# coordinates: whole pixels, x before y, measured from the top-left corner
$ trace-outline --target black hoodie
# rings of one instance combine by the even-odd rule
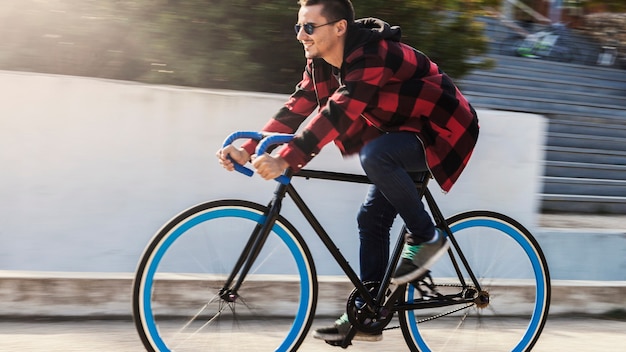
[[[391,26],[385,21],[375,18],[369,18],[357,19],[355,23],[349,26],[344,52],[344,58],[346,57],[356,49],[370,42],[388,39],[397,42],[401,41],[401,30],[399,26]]]

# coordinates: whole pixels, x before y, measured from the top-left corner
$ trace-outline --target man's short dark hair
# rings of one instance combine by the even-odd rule
[[[323,16],[330,21],[342,19],[346,19],[349,24],[353,23],[355,19],[355,12],[352,4],[350,0],[299,0],[300,6],[311,6],[319,4],[323,6],[322,15]]]

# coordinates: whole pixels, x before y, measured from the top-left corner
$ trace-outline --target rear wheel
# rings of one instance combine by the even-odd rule
[[[137,330],[147,351],[295,351],[304,339],[313,319],[317,296],[316,274],[310,252],[295,228],[281,217],[276,221],[262,250],[236,296],[222,295],[220,291],[254,229],[265,220],[264,207],[254,203],[238,200],[225,200],[202,204],[183,212],[165,225],[154,237],[142,256],[133,285],[133,314]]]
[[[463,350],[486,351],[526,351],[531,349],[539,337],[548,316],[551,289],[548,269],[545,258],[539,246],[528,230],[514,220],[501,214],[484,211],[477,211],[459,214],[446,221],[481,286],[482,292],[471,289],[463,291],[449,256],[445,256],[432,267],[431,273],[438,292],[444,294],[460,293],[462,297],[472,297],[473,302],[435,308],[405,311],[400,313],[400,322],[404,337],[411,351],[459,351]],[[405,298],[408,303],[421,299],[420,291],[408,284]],[[462,276],[470,286],[472,281],[464,269]]]

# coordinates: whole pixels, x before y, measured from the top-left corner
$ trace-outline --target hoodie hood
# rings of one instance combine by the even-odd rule
[[[349,27],[344,54],[345,58],[356,49],[370,42],[377,42],[381,40],[390,40],[398,42],[401,40],[401,30],[399,26],[391,26],[384,21],[376,18],[365,18],[356,20],[354,24]]]

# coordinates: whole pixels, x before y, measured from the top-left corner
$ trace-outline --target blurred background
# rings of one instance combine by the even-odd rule
[[[296,43],[293,27],[297,17],[298,1],[272,0],[255,1],[183,0],[131,1],[86,1],[72,0],[28,1],[6,0],[0,10],[4,37],[0,68],[5,69],[119,79],[153,83],[212,88],[223,88],[271,92],[290,93],[303,65],[301,49]],[[481,12],[488,1],[469,2],[467,7],[458,1],[450,1],[450,9],[430,1],[358,1],[358,16],[376,14],[392,23],[402,23],[406,40],[417,45],[436,59],[447,60],[449,69],[457,75],[464,73],[469,66],[460,59],[485,51],[486,44],[481,25],[471,18]]]
[[[300,46],[296,45],[292,28],[297,14],[297,2],[284,0],[232,1],[207,0],[103,1],[55,0],[4,0],[0,11],[1,27],[3,36],[0,69],[107,78],[161,84],[285,93],[291,93],[293,82],[303,66]],[[616,60],[606,60],[605,65],[620,67],[624,64],[626,35],[624,29],[626,2],[619,0],[516,0],[432,1],[368,0],[356,2],[357,17],[377,16],[392,24],[401,24],[405,41],[425,52],[453,77],[460,78],[481,63],[475,59],[497,50],[502,42],[512,38],[497,36],[504,33],[485,32],[486,25],[496,20],[521,38],[552,24],[562,24],[581,41],[579,52],[568,60],[591,65],[597,64],[599,51],[605,46],[616,47]]]
[[[2,0],[0,7],[0,94],[0,169],[0,270],[20,271],[93,272],[131,272],[150,236],[173,214],[200,201],[223,196],[247,196],[264,203],[268,193],[250,193],[264,186],[257,179],[235,193],[213,159],[216,143],[233,130],[259,128],[270,115],[258,113],[277,110],[297,82],[305,62],[293,32],[298,6],[295,0]],[[511,203],[525,203],[533,213],[527,226],[537,230],[557,280],[609,281],[622,289],[626,276],[626,82],[626,0],[475,0],[471,1],[383,0],[354,0],[358,17],[377,17],[402,26],[404,41],[425,52],[456,81],[472,104],[479,109],[517,114],[528,114],[532,127],[499,121],[492,135],[534,133],[528,141],[501,140],[503,151],[514,147],[525,163],[514,176],[492,185],[493,197],[510,192],[515,195],[499,210],[506,213]],[[358,191],[348,197],[354,214],[363,193]],[[352,249],[355,237],[347,234],[344,243]],[[524,184],[521,175],[537,176]]]

